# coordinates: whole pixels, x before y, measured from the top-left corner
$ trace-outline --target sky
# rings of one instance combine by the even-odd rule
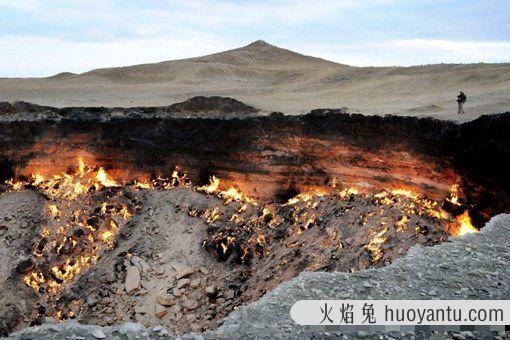
[[[199,56],[239,47],[259,39],[301,53],[355,66],[404,66],[439,63],[510,62],[510,0],[340,0],[336,1],[284,0],[235,1],[231,0],[160,0],[131,1],[117,0],[0,0],[0,77],[43,77],[66,71],[78,73],[101,67],[123,66]]]

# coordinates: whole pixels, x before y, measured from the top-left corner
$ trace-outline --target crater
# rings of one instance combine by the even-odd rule
[[[164,325],[177,334],[215,329],[230,312],[260,297],[303,271],[337,271],[352,272],[388,265],[415,244],[432,246],[455,236],[478,231],[492,216],[508,211],[510,183],[504,166],[510,152],[510,113],[491,115],[463,124],[424,118],[346,114],[341,110],[316,110],[302,116],[288,116],[278,113],[266,115],[233,100],[199,98],[175,107],[143,108],[52,108],[23,103],[0,105],[0,179],[2,183],[0,201],[0,239],[5,245],[1,261],[10,264],[2,282],[1,330],[4,335],[21,327],[42,322],[46,317],[105,325],[137,321],[147,326]],[[199,118],[205,104],[217,118]]]

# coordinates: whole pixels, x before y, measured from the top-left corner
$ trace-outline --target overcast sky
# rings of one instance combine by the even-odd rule
[[[259,39],[302,53],[356,66],[410,65],[445,62],[510,62],[510,0],[358,0],[320,1],[298,0],[293,1],[159,0],[134,1],[110,0],[0,0],[0,77],[48,76],[64,71],[80,73],[98,67],[121,66],[198,56],[242,46]]]

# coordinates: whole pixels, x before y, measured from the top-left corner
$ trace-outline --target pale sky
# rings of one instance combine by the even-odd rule
[[[78,73],[101,67],[122,66],[199,56],[239,47],[259,39],[278,46],[341,63],[359,66],[411,65],[437,63],[510,62],[510,0],[350,0],[326,1],[297,0],[293,1],[164,0],[129,1],[109,0],[0,0],[0,77],[47,76],[66,71]]]

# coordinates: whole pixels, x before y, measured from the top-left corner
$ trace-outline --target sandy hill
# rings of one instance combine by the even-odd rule
[[[315,108],[332,108],[347,107],[352,111],[377,114],[390,113],[413,115],[424,115],[461,120],[468,120],[485,113],[492,113],[510,110],[510,64],[445,64],[404,67],[354,67],[300,54],[280,48],[259,40],[241,48],[201,57],[134,66],[98,69],[81,74],[64,72],[49,78],[0,79],[0,101],[22,100],[51,106],[160,106],[182,101],[195,96],[227,96],[235,98],[247,104],[268,111],[281,111],[287,113],[303,113]],[[468,94],[467,115],[457,117],[455,98],[460,88]]]

